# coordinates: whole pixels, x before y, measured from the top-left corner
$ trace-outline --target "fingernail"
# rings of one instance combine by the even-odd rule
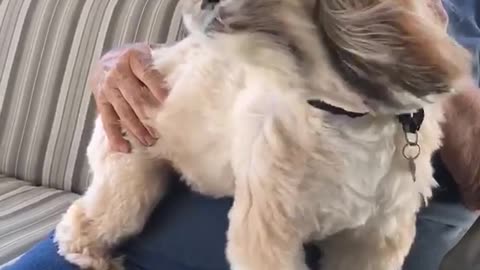
[[[147,129],[154,139],[158,139],[159,138],[159,134],[157,133],[155,129],[149,126],[147,126]]]
[[[153,137],[149,136],[147,136],[144,138],[145,144],[146,146],[150,146],[154,145],[156,141]]]

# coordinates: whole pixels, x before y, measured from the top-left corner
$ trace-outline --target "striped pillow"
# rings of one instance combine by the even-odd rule
[[[88,167],[85,156],[85,148],[88,143],[95,113],[90,91],[86,87],[87,77],[94,61],[106,51],[122,44],[143,41],[155,43],[171,42],[182,36],[181,19],[177,0],[1,0],[0,8],[0,174],[28,181],[34,184],[76,192],[83,192],[89,181]]]

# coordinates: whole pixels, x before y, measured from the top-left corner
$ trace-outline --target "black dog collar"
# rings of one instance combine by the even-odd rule
[[[414,113],[397,115],[397,118],[403,128],[404,132],[409,133],[417,133],[420,129],[425,117],[424,109],[420,109]],[[367,115],[367,113],[361,113],[348,111],[342,108],[334,106],[325,102],[321,100],[308,100],[308,103],[312,106],[318,109],[326,111],[335,115],[343,115],[347,116],[351,118],[358,118]]]
[[[408,165],[412,178],[413,182],[416,182],[416,167],[415,160],[421,155],[421,149],[419,142],[418,132],[420,129],[425,117],[424,109],[420,109],[414,113],[410,113],[397,115],[397,119],[402,126],[406,143],[402,150],[403,157],[408,161]],[[368,113],[363,113],[351,112],[341,108],[332,105],[320,100],[309,100],[308,103],[315,108],[326,111],[335,115],[344,115],[353,118],[364,117]]]

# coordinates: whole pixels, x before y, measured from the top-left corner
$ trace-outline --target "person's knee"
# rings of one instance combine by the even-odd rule
[[[455,269],[470,270],[479,269],[480,265],[480,248],[478,244],[480,240],[480,219],[478,219],[476,223],[470,229],[467,233],[461,240],[445,257],[441,265],[440,270],[450,270]]]
[[[417,221],[417,234],[413,245],[404,265],[404,270],[438,270],[446,254],[461,240],[465,233],[473,224],[477,216],[476,214],[470,211],[461,204],[432,202],[429,206],[425,208],[419,213]]]

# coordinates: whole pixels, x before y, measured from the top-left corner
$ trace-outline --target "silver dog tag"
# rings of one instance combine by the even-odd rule
[[[409,168],[412,175],[412,178],[415,183],[416,181],[416,167],[415,160],[413,159],[409,159]]]

